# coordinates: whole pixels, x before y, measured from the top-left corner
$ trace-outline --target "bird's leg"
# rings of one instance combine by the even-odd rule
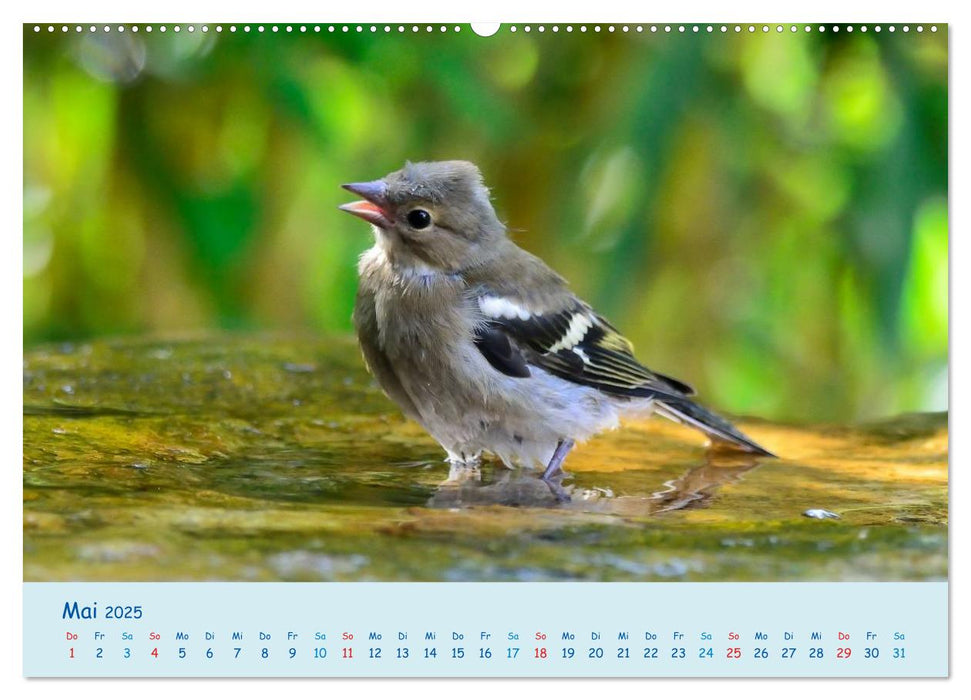
[[[567,439],[558,442],[553,454],[548,465],[541,478],[547,485],[557,500],[561,502],[570,500],[570,496],[565,491],[560,484],[554,482],[553,479],[563,473],[562,465],[566,457],[575,444],[573,440]]]
[[[542,476],[543,481],[548,481],[553,477],[562,473],[562,465],[566,457],[575,444],[574,440],[566,439],[558,442],[553,454],[547,467]]]

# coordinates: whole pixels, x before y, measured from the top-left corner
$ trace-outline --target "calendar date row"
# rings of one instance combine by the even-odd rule
[[[111,649],[98,645],[88,651],[88,655],[101,660],[111,653],[124,659],[145,655],[156,659],[168,655],[180,659],[195,658],[266,659],[275,658],[293,659],[308,657],[319,660],[392,659],[401,660],[416,659],[433,660],[439,657],[453,659],[477,658],[481,660],[526,658],[538,660],[558,658],[562,660],[587,659],[595,660],[610,657],[623,660],[640,658],[648,661],[665,659],[680,660],[691,658],[706,660],[721,658],[731,661],[749,658],[760,660],[775,658],[786,660],[803,656],[812,660],[832,659],[843,660],[854,658],[854,648],[847,646],[826,647],[820,646],[747,647],[731,646],[722,648],[700,646],[696,650],[686,647],[575,646],[553,647],[546,646],[524,647],[461,646],[441,647],[433,646],[361,647],[347,646],[331,647],[323,646],[255,647],[233,646],[165,647],[161,649],[156,645],[137,650],[130,646]],[[882,654],[893,659],[907,659],[907,647],[899,646],[883,649],[876,646],[866,646],[856,649],[856,655],[866,659],[880,659]],[[82,653],[78,647],[68,647],[69,659],[79,658]]]

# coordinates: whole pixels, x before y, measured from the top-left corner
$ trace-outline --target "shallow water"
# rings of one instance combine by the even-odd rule
[[[28,580],[933,580],[947,577],[947,414],[909,415],[866,426],[792,426],[742,420],[739,426],[783,459],[755,459],[733,452],[711,452],[697,433],[659,419],[627,425],[575,449],[567,462],[569,503],[559,503],[535,474],[484,462],[480,469],[450,470],[438,446],[416,425],[405,420],[369,379],[352,340],[222,337],[174,341],[138,340],[42,347],[24,352],[24,579]],[[839,518],[807,517],[814,510],[828,510]]]

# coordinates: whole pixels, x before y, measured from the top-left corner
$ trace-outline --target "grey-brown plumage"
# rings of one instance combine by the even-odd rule
[[[353,317],[367,366],[390,398],[410,417],[423,425],[456,462],[476,459],[485,450],[506,461],[545,465],[544,479],[555,475],[573,443],[617,425],[621,414],[654,412],[700,429],[712,437],[756,454],[770,454],[728,422],[689,399],[693,391],[687,384],[646,368],[635,359],[632,346],[615,328],[571,292],[563,279],[537,258],[513,244],[495,213],[477,167],[465,161],[411,163],[380,180],[343,186],[365,199],[340,207],[374,225],[375,245],[362,255],[359,266],[360,284]]]

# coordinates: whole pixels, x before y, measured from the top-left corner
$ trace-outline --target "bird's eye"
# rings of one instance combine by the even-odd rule
[[[407,215],[407,220],[410,226],[415,229],[422,229],[426,228],[430,225],[432,220],[429,212],[423,209],[412,209]]]

